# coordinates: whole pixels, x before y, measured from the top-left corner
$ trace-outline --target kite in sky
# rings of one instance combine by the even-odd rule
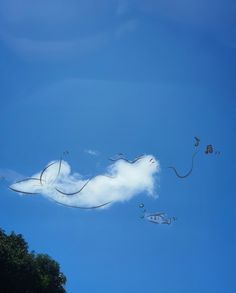
[[[173,223],[173,222],[177,220],[177,218],[175,217],[166,217],[166,214],[162,212],[158,212],[150,213],[146,212],[146,210],[143,203],[141,203],[138,207],[143,209],[143,213],[140,218],[152,223],[157,224],[165,224],[169,225]]]

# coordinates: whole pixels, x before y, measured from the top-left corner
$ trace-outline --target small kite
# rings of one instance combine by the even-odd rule
[[[155,224],[165,224],[169,225],[173,223],[172,222],[177,220],[177,218],[175,217],[168,218],[165,213],[161,212],[153,213],[147,213],[143,203],[141,203],[140,205],[139,203],[139,208],[142,208],[143,210],[143,215],[140,216],[140,218]]]
[[[207,145],[205,150],[205,154],[212,154],[213,152],[213,147],[210,143],[209,145]]]
[[[195,139],[195,143],[194,146],[197,147],[198,147],[200,143],[200,139],[199,138],[195,136],[194,139]]]
[[[152,223],[157,224],[165,224],[169,225],[173,223],[172,222],[177,220],[177,218],[175,217],[166,217],[165,213],[160,212],[154,213],[150,213],[144,212],[144,213],[141,217],[141,218],[146,220]]]

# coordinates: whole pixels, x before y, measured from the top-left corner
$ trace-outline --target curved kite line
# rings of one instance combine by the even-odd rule
[[[64,195],[71,196],[75,195],[80,193],[92,179],[96,178],[96,176],[95,176],[91,178],[87,180],[87,181],[78,191],[70,193],[67,193],[62,191],[56,187],[55,188],[56,191]],[[114,179],[115,177],[107,175],[99,175],[97,176],[101,176],[109,178]]]
[[[54,188],[57,189],[55,190],[62,194],[65,195],[66,195],[70,196],[75,195],[81,192],[85,187],[93,178],[91,178],[88,180],[87,181],[80,189],[81,190],[75,191],[77,192],[67,193],[62,191],[57,188],[58,187]]]
[[[109,158],[109,160],[115,162],[121,160],[122,160],[131,164],[134,164],[135,163],[144,157],[144,155],[141,155],[139,156],[133,160],[131,161],[127,159],[122,157],[120,158],[115,159],[113,158]]]
[[[39,178],[29,177],[30,178],[26,178],[18,181],[13,184],[15,184],[23,182],[32,180],[35,181],[40,181],[40,179]]]
[[[42,171],[40,175],[40,179],[39,177],[40,180],[41,186],[42,184],[43,179],[42,178],[47,169],[53,165],[57,163],[58,163],[58,161],[55,161],[45,167]],[[60,158],[59,163],[59,166],[57,175],[56,179],[60,174],[62,162],[62,158]]]
[[[43,178],[42,180],[43,175],[46,171],[48,168],[57,163],[57,161],[55,161],[45,167],[42,171],[40,175],[40,178],[39,179],[42,186],[42,182]]]
[[[61,168],[62,162],[62,158],[60,158],[59,165],[59,167],[57,177],[60,175]]]
[[[9,186],[8,187],[9,189],[16,192],[26,194],[40,194],[37,192],[29,192],[18,190]],[[18,181],[13,184],[17,184],[23,182],[32,180],[35,181],[40,181],[40,180],[39,178],[35,178],[31,177],[33,178],[26,178]]]
[[[73,208],[86,209],[97,209],[107,205],[111,203],[112,201],[107,202],[103,204],[96,206],[87,207],[83,207],[71,205],[64,204],[54,199],[52,200],[59,204],[64,206]]]
[[[9,186],[8,188],[13,191],[16,192],[24,194],[32,194],[30,195],[35,194],[40,194],[35,192],[30,192],[22,191],[15,189]]]
[[[182,178],[180,179],[186,178],[192,173],[194,165],[194,158],[198,152],[199,151],[195,152],[192,156],[192,161],[190,170],[184,175],[180,175],[174,166],[167,167],[173,170],[178,178]]]

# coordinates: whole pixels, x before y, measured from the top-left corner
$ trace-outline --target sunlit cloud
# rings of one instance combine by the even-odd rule
[[[131,162],[122,158],[109,165],[104,173],[90,178],[84,178],[80,173],[71,173],[71,166],[65,161],[54,161],[48,164],[45,169],[29,178],[12,184],[9,188],[19,193],[26,194],[41,194],[47,198],[64,205],[73,207],[86,208],[101,206],[107,203],[106,208],[117,202],[124,202],[129,200],[140,193],[144,192],[151,196],[156,196],[156,181],[160,168],[159,162],[152,155],[145,155]]]

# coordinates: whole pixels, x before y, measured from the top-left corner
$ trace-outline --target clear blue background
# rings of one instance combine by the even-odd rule
[[[0,181],[0,226],[8,232],[13,230],[24,235],[31,249],[39,253],[47,253],[59,262],[68,280],[66,287],[69,293],[172,292],[193,293],[204,292],[211,293],[236,292],[235,277],[235,226],[236,222],[235,207],[236,142],[235,135],[236,109],[235,91],[236,61],[236,4],[232,1],[161,1],[123,1],[89,0],[86,4],[81,1],[54,1],[0,0],[0,96],[1,138],[0,167],[2,174],[8,169],[28,177],[42,169],[49,161],[59,158],[63,150],[69,150],[68,160],[74,171],[87,175],[96,174],[105,170],[109,156],[123,151],[130,159],[142,153],[153,154],[160,160],[161,168],[158,191],[159,198],[155,200],[143,193],[127,203],[113,205],[110,209],[97,211],[81,211],[60,206],[40,196],[21,196],[8,190],[6,182]],[[179,219],[171,226],[159,226],[140,220],[139,202],[144,202],[149,211],[163,211]],[[178,179],[166,166],[175,165],[183,174],[189,168],[194,147],[194,135],[201,138],[200,151],[196,158],[194,170],[191,176],[183,180]],[[212,144],[215,149],[221,152],[220,156],[203,154],[206,144]],[[85,153],[86,148],[100,151],[100,157],[92,157]]]

